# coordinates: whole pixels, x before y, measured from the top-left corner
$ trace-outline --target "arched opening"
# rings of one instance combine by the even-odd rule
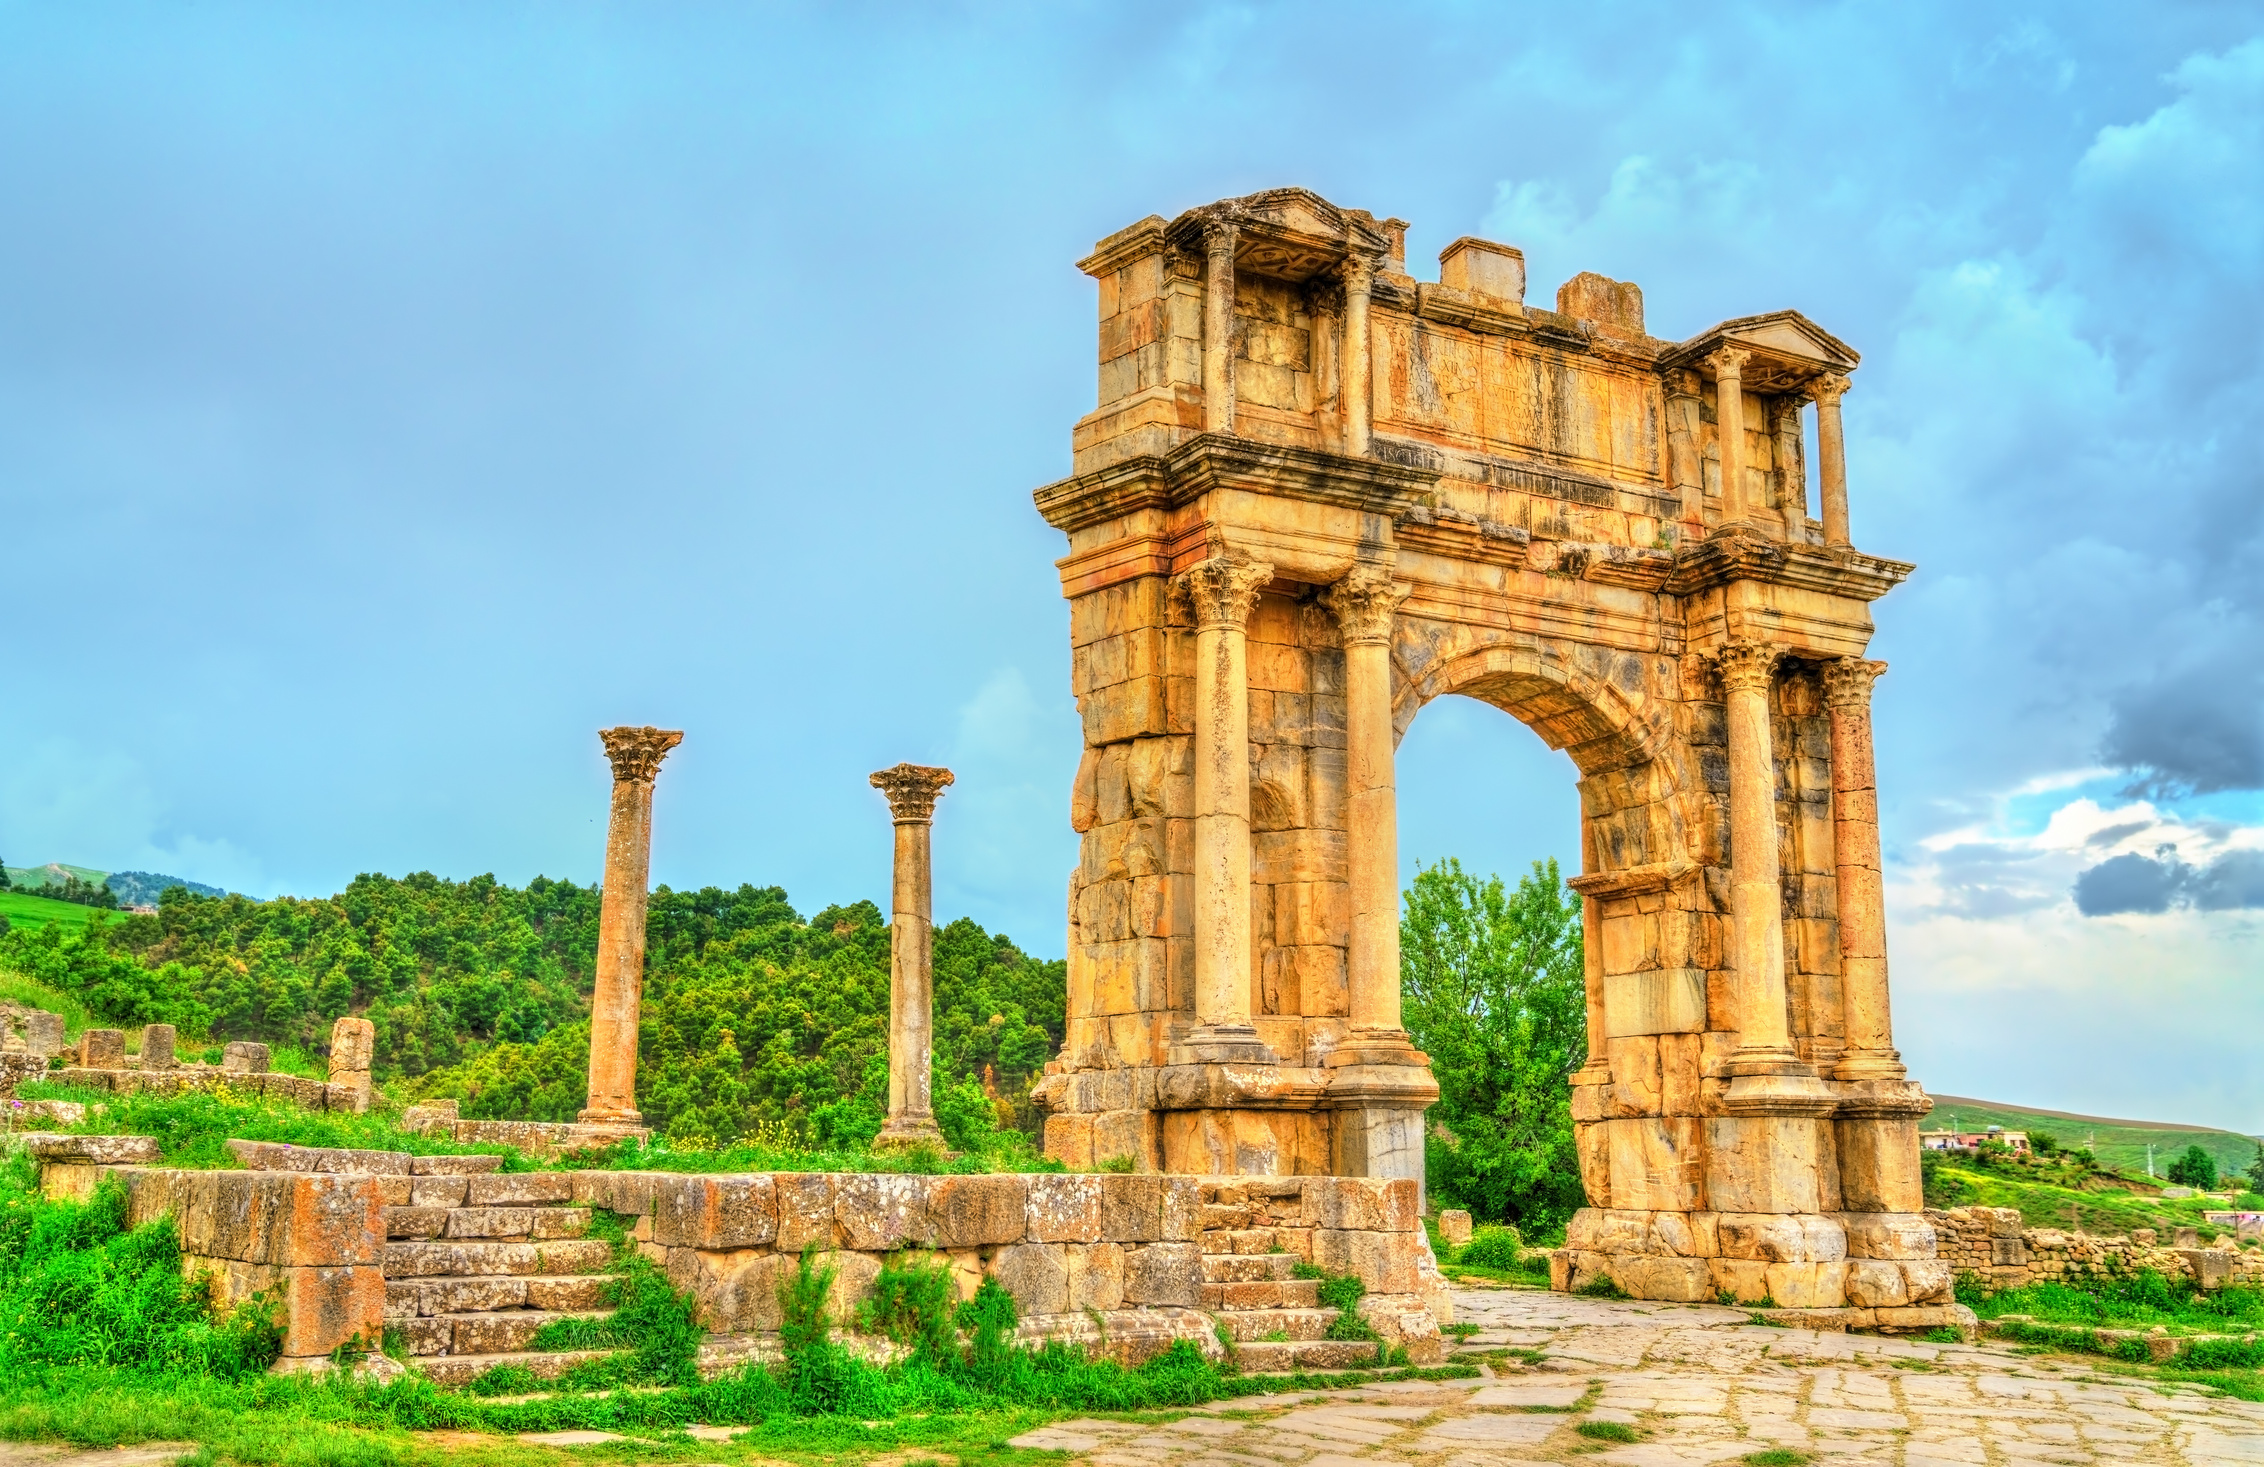
[[[1402,738],[1396,760],[1401,886],[1412,880],[1418,867],[1454,856],[1472,874],[1498,873],[1511,884],[1537,860],[1555,859],[1566,877],[1581,872],[1579,771],[1565,752],[1553,749],[1519,720],[1470,696],[1449,696],[1426,704]]]

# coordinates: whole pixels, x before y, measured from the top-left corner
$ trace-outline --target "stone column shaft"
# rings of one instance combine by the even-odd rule
[[[1343,322],[1344,340],[1342,379],[1346,454],[1366,455],[1371,443],[1372,388],[1371,383],[1372,361],[1369,330],[1369,310],[1374,271],[1374,263],[1355,253],[1347,260],[1344,272],[1345,309]]]
[[[1829,375],[1816,383],[1819,471],[1822,504],[1821,515],[1826,545],[1848,547],[1850,540],[1841,398],[1850,384],[1845,376]]]
[[[1728,1067],[1733,1076],[1810,1075],[1791,1044],[1784,958],[1776,796],[1769,692],[1780,649],[1758,642],[1732,642],[1720,656],[1728,728],[1732,914],[1732,948],[1737,978],[1738,1044]]]
[[[1610,1080],[1601,936],[1600,900],[1582,892],[1582,928],[1586,1032],[1586,1060],[1572,1078],[1574,1085],[1603,1084]],[[1582,841],[1583,851],[1582,874],[1593,874],[1599,870],[1594,829],[1585,809],[1587,791],[1583,780]]]
[[[1261,590],[1272,578],[1272,566],[1231,551],[1215,553],[1182,577],[1196,618],[1194,696],[1194,997],[1197,1027],[1186,1039],[1190,1057],[1197,1060],[1271,1060],[1252,1025],[1251,868],[1248,696],[1245,626]]]
[[[682,731],[626,726],[600,731],[614,773],[593,994],[587,1104],[579,1118],[585,1122],[635,1125],[641,1120],[634,1100],[649,877],[652,797],[659,764],[682,739]]]
[[[875,1144],[890,1146],[943,1145],[943,1138],[932,1113],[933,1016],[932,979],[932,822],[935,802],[955,778],[949,769],[904,763],[870,775],[870,783],[887,796],[895,826],[892,895],[888,1114]]]
[[[1232,433],[1235,427],[1233,336],[1235,291],[1235,251],[1239,232],[1231,222],[1215,221],[1205,233],[1206,264],[1202,358],[1204,395],[1204,428],[1206,432]]]
[[[1743,401],[1741,377],[1742,367],[1751,353],[1740,347],[1723,347],[1705,358],[1716,374],[1717,396],[1717,442],[1721,483],[1722,523],[1726,525],[1750,518],[1755,508],[1747,503],[1744,469],[1745,450]]]
[[[1347,844],[1351,925],[1348,965],[1350,1027],[1345,1046],[1409,1048],[1402,1024],[1396,824],[1395,754],[1390,639],[1396,609],[1410,588],[1393,582],[1388,568],[1362,564],[1326,590],[1322,599],[1338,620],[1344,653],[1348,758]]]
[[[1848,1080],[1901,1079],[1906,1072],[1892,1041],[1881,856],[1870,711],[1871,686],[1886,664],[1845,657],[1825,666],[1825,689],[1830,732],[1835,859],[1842,998],[1847,1048],[1833,1074]]]

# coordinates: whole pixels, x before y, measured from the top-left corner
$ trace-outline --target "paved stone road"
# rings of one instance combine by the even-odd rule
[[[1546,1351],[1537,1369],[1504,1368],[1490,1379],[1432,1384],[1416,1382],[1216,1403],[1163,1426],[1072,1420],[1016,1438],[1016,1445],[1070,1450],[1091,1467],[1326,1467],[1492,1467],[1496,1464],[1563,1461],[1638,1466],[1727,1463],[1776,1448],[1809,1453],[1817,1467],[2028,1467],[2032,1464],[2264,1464],[2264,1407],[2185,1387],[2148,1385],[2070,1365],[2041,1363],[1997,1344],[1969,1347],[1753,1326],[1742,1311],[1712,1307],[1610,1302],[1521,1290],[1458,1290],[1459,1318],[1483,1327],[1467,1348],[1522,1346]],[[1581,1422],[1621,1422],[1641,1433],[1638,1443],[1612,1446],[1577,1434]]]

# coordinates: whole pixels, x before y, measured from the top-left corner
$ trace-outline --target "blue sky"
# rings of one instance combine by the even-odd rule
[[[803,908],[886,892],[887,822],[864,774],[904,758],[957,768],[938,826],[938,905],[1058,953],[1077,739],[1051,532],[1027,492],[1067,472],[1069,424],[1093,403],[1093,288],[1070,263],[1133,219],[1283,183],[1411,221],[1410,261],[1470,233],[1521,245],[1539,298],[1584,268],[1642,283],[1654,333],[1794,305],[1866,354],[1847,408],[1856,539],[1921,570],[1878,609],[1879,727],[1899,1037],[1917,1075],[1938,1090],[2264,1130],[2264,650],[2264,9],[2253,5],[1720,5],[164,6],[0,4],[0,479],[11,642],[0,736],[0,856],[161,870],[254,892],[329,893],[361,870],[596,877],[607,779],[593,730],[620,721],[686,728],[659,786],[656,880],[780,883]],[[1402,748],[1403,850],[1501,871],[1577,851],[1570,765],[1492,709],[1449,700],[1421,716]]]

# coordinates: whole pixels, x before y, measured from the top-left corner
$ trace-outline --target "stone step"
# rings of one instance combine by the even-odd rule
[[[411,1355],[484,1355],[524,1351],[537,1332],[554,1321],[573,1318],[597,1319],[607,1317],[612,1311],[555,1311],[516,1309],[427,1316],[388,1322],[387,1328],[405,1336]]]
[[[498,1366],[517,1366],[525,1368],[537,1379],[555,1379],[581,1364],[604,1359],[617,1352],[600,1350],[423,1356],[413,1358],[411,1368],[440,1385],[459,1386],[466,1384]]]
[[[412,1318],[483,1311],[529,1309],[576,1312],[604,1309],[612,1279],[605,1275],[506,1275],[396,1279],[387,1282],[386,1316],[389,1322]]]
[[[1291,1253],[1225,1254],[1206,1254],[1202,1256],[1203,1279],[1204,1283],[1240,1283],[1270,1280],[1290,1280],[1299,1257]]]
[[[1201,1207],[1200,1226],[1202,1232],[1240,1230],[1249,1228],[1252,1216],[1251,1209],[1245,1206],[1232,1206],[1208,1204]]]
[[[541,1240],[577,1238],[586,1233],[590,1219],[589,1208],[519,1207],[424,1207],[412,1206],[386,1208],[388,1235],[393,1238],[506,1239],[526,1238]]]
[[[1206,1311],[1269,1309],[1311,1310],[1319,1307],[1317,1296],[1319,1281],[1312,1278],[1237,1282],[1206,1283],[1202,1285],[1202,1306]]]
[[[1313,1308],[1278,1308],[1274,1309],[1224,1310],[1214,1316],[1237,1342],[1252,1342],[1267,1334],[1282,1333],[1291,1342],[1322,1340],[1337,1316],[1336,1310]]]
[[[1279,1244],[1276,1234],[1272,1228],[1234,1229],[1205,1231],[1201,1236],[1200,1243],[1203,1252],[1207,1254],[1262,1255],[1274,1252]]]
[[[575,1201],[575,1174],[567,1172],[487,1174],[470,1178],[464,1205],[472,1207],[527,1206],[554,1206],[570,1204]]]
[[[388,1280],[448,1276],[599,1274],[612,1264],[613,1250],[610,1244],[593,1238],[541,1241],[490,1241],[412,1240],[388,1242],[385,1249],[383,1271]]]
[[[1270,1374],[1300,1371],[1374,1368],[1379,1362],[1379,1347],[1373,1342],[1306,1340],[1302,1341],[1242,1343],[1237,1347],[1236,1360],[1243,1374]]]

